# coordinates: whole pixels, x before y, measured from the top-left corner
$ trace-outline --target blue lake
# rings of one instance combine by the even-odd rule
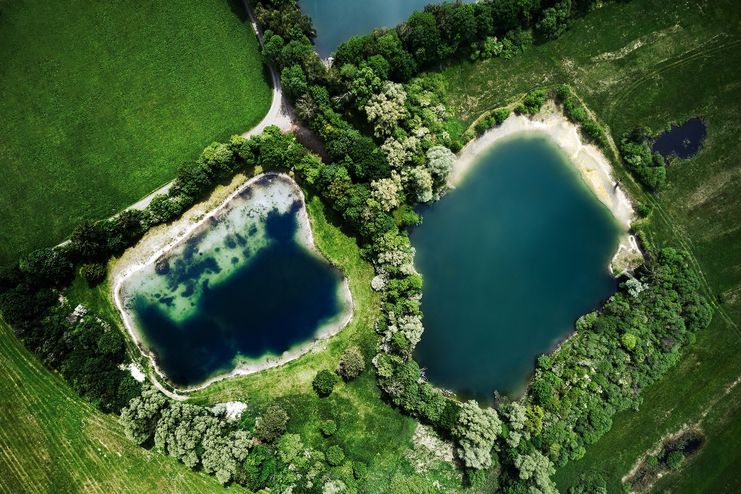
[[[305,209],[298,187],[285,176],[267,175],[228,202],[229,204],[156,262],[136,272],[126,279],[122,287],[124,304],[146,349],[153,355],[158,367],[174,385],[192,386],[229,372],[243,364],[259,367],[312,342],[322,330],[339,327],[350,310],[342,274],[311,248]]]
[[[608,264],[617,247],[621,230],[611,214],[586,186],[561,150],[546,136],[511,137],[483,151],[457,187],[435,204],[422,210],[423,224],[412,231],[412,242],[416,250],[415,264],[424,277],[423,311],[425,331],[416,351],[416,356],[431,382],[461,394],[490,401],[494,390],[510,394],[520,391],[532,373],[537,356],[551,349],[572,331],[577,317],[596,308],[616,290],[616,281],[609,273]]]
[[[363,35],[369,33],[376,28],[390,28],[406,20],[413,11],[423,9],[425,5],[432,3],[443,3],[432,0],[299,0],[300,7],[305,14],[311,17],[317,34],[315,41],[317,52],[323,57],[329,56],[340,44],[355,35]]]

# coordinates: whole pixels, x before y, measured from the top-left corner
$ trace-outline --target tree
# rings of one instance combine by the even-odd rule
[[[461,405],[457,423],[451,431],[458,443],[458,453],[465,466],[469,468],[480,469],[488,468],[492,464],[491,453],[494,442],[501,432],[501,422],[495,410],[490,408],[482,410],[476,401],[470,400]]]
[[[365,106],[365,111],[367,116],[368,122],[374,126],[374,134],[378,137],[387,137],[391,135],[395,129],[399,121],[407,115],[405,106],[406,100],[406,92],[401,84],[386,81],[383,86],[381,92],[373,95]]]
[[[685,458],[682,452],[675,450],[668,454],[666,460],[666,464],[670,469],[675,471],[679,469],[682,465]]]
[[[106,233],[101,223],[97,223],[92,221],[83,221],[74,229],[70,239],[71,246],[74,253],[82,260],[98,260],[103,258],[108,255]]]
[[[332,466],[338,466],[342,464],[345,458],[345,453],[338,445],[334,445],[329,447],[326,451],[326,455],[327,463]]]
[[[337,372],[346,381],[350,381],[360,375],[365,368],[366,365],[364,357],[362,353],[358,347],[353,346],[346,349],[341,358],[339,363]]]
[[[205,471],[210,474],[214,474],[219,482],[223,485],[228,483],[234,479],[247,456],[252,445],[251,437],[247,431],[242,430],[232,431],[228,433],[220,426],[212,426],[205,431],[201,443],[201,462]]]
[[[444,146],[432,146],[427,153],[427,166],[434,181],[438,184],[443,184],[446,182],[449,175],[455,162],[456,156],[451,150]]]
[[[81,275],[85,279],[89,286],[93,287],[99,284],[106,279],[107,270],[105,264],[101,263],[95,263],[93,264],[87,264],[83,265],[80,271]]]
[[[420,65],[427,65],[438,61],[439,57],[439,50],[443,45],[435,18],[433,14],[429,12],[414,12],[400,29],[402,39],[408,50]]]
[[[276,65],[281,65],[281,53],[285,44],[284,39],[270,30],[265,30],[263,37],[263,46],[262,51],[263,55],[268,62],[268,63]]]
[[[418,166],[404,171],[402,178],[410,192],[417,202],[425,203],[430,202],[433,198],[433,180],[431,174],[427,169]]]
[[[331,394],[338,380],[336,374],[328,370],[325,369],[318,372],[313,380],[312,385],[316,393],[321,397],[326,397]]]
[[[320,430],[323,436],[328,437],[334,435],[337,430],[337,423],[333,420],[329,419],[324,421],[320,425]]]
[[[121,410],[120,421],[128,438],[140,445],[146,443],[153,435],[157,425],[161,412],[167,407],[169,402],[164,395],[154,388],[150,386],[145,386],[139,396],[131,400],[128,406]]]
[[[271,404],[263,410],[262,414],[256,419],[254,433],[257,438],[264,442],[273,442],[283,434],[286,430],[289,417],[285,410],[277,404]]]
[[[371,182],[371,195],[379,204],[384,211],[390,211],[396,208],[400,202],[399,197],[402,190],[400,177],[395,173],[391,178],[384,178]]]
[[[547,39],[554,39],[560,36],[567,28],[571,13],[571,0],[563,0],[548,8],[543,11],[543,16],[536,26],[539,32]]]
[[[557,494],[558,490],[550,477],[555,473],[555,469],[550,460],[537,450],[533,450],[530,454],[524,455],[518,455],[515,459],[514,463],[519,472],[519,479],[527,481],[531,484],[530,492],[534,494]]]
[[[49,248],[43,248],[32,252],[21,259],[18,265],[20,271],[33,285],[40,286],[58,286],[68,282],[73,272],[73,265],[66,254],[59,249]]]
[[[281,84],[286,93],[290,98],[295,100],[308,91],[308,84],[303,69],[298,65],[292,65],[281,70]]]

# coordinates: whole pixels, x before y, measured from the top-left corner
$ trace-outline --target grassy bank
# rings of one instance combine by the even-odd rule
[[[0,188],[0,212],[5,220],[0,233],[0,264],[8,263],[26,251],[60,242],[81,219],[107,217],[170,180],[181,163],[194,159],[207,143],[248,129],[262,118],[270,104],[271,91],[265,76],[256,38],[239,3],[220,0],[182,3],[162,2],[100,2],[85,0],[57,3],[32,0],[23,2],[1,2],[0,29],[0,116],[0,164],[4,173]]]
[[[668,188],[656,196],[648,198],[627,177],[625,184],[639,200],[653,203],[648,232],[656,245],[677,245],[691,250],[703,272],[713,298],[717,300],[715,320],[674,370],[645,394],[641,411],[620,413],[611,432],[588,450],[585,459],[571,464],[557,474],[558,485],[565,490],[585,471],[596,470],[605,475],[611,492],[623,492],[619,481],[640,455],[654,446],[664,434],[673,432],[683,424],[701,422],[708,438],[707,446],[679,473],[668,476],[655,487],[680,492],[732,492],[738,481],[730,465],[741,462],[741,453],[730,446],[728,431],[737,427],[740,404],[738,394],[725,391],[741,374],[737,357],[741,342],[737,326],[741,317],[741,233],[737,219],[741,204],[741,169],[736,158],[741,150],[736,130],[741,124],[737,95],[741,78],[740,15],[733,2],[663,2],[651,0],[606,5],[576,23],[558,41],[535,47],[509,61],[496,59],[476,64],[462,63],[445,69],[451,110],[468,126],[483,112],[511,103],[535,87],[568,82],[608,129],[614,139],[640,125],[657,131],[693,116],[702,116],[709,134],[699,153],[691,159],[673,161],[668,168]],[[702,414],[719,404],[724,413],[712,413],[702,422]]]

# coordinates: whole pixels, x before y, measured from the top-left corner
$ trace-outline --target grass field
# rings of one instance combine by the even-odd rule
[[[557,41],[538,46],[510,61],[492,60],[477,64],[463,63],[446,68],[450,107],[467,126],[484,112],[509,103],[535,87],[568,82],[610,131],[614,139],[640,125],[657,131],[695,115],[703,117],[709,132],[703,147],[695,157],[670,163],[667,189],[654,198],[643,195],[621,169],[617,171],[637,199],[654,203],[649,232],[655,244],[681,246],[692,251],[707,282],[710,296],[719,301],[713,323],[664,380],[647,390],[641,411],[620,413],[611,432],[587,450],[587,456],[556,473],[560,489],[565,490],[585,471],[598,470],[607,478],[611,492],[623,492],[620,481],[641,454],[655,446],[663,435],[676,431],[682,424],[699,423],[709,439],[704,449],[679,473],[668,475],[655,486],[657,491],[688,492],[739,492],[737,469],[741,462],[741,451],[733,434],[741,421],[741,398],[737,390],[727,391],[741,374],[741,334],[737,328],[741,318],[741,229],[741,169],[737,157],[741,152],[738,129],[741,125],[738,96],[741,85],[741,16],[734,1],[666,2],[651,0],[634,0],[628,3],[616,2],[587,15]]]
[[[222,489],[215,479],[204,474],[189,471],[172,458],[139,447],[125,437],[116,417],[103,415],[82,399],[58,376],[51,373],[23,348],[7,326],[0,322],[0,453],[0,492],[9,494],[30,493],[72,493],[79,492],[104,494],[131,492],[206,493]]]
[[[4,220],[0,235],[0,264],[8,263],[26,251],[61,242],[82,218],[105,218],[169,181],[181,163],[193,159],[209,143],[249,129],[261,119],[270,105],[271,90],[266,79],[256,39],[239,1],[207,0],[197,2],[68,0],[64,2],[0,0],[0,166],[4,175],[0,185],[0,213]]]

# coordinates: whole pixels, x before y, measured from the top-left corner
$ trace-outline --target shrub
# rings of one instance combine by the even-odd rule
[[[345,453],[338,445],[334,445],[327,448],[326,453],[326,459],[328,464],[332,466],[338,466],[342,464],[345,458]]]
[[[94,263],[92,264],[84,264],[80,270],[80,273],[90,287],[94,287],[104,281],[106,277],[107,271],[105,264],[101,263]]]
[[[334,387],[338,380],[338,377],[332,372],[326,369],[318,372],[312,383],[312,385],[316,393],[321,397],[328,397],[332,392]]]
[[[679,469],[684,461],[684,456],[682,452],[678,451],[673,451],[666,457],[666,464],[670,469],[675,471]]]
[[[339,363],[337,372],[345,381],[349,381],[355,378],[362,373],[366,365],[364,357],[359,348],[354,346],[346,349],[341,358]]]
[[[322,422],[320,426],[320,430],[322,434],[326,437],[330,437],[335,433],[337,429],[337,423],[333,420],[329,419]]]
[[[353,462],[353,475],[356,480],[361,480],[366,477],[368,468],[366,464],[362,462]]]
[[[273,404],[268,406],[256,420],[254,433],[257,438],[265,442],[273,442],[283,434],[286,430],[289,417],[285,410],[277,404]]]

